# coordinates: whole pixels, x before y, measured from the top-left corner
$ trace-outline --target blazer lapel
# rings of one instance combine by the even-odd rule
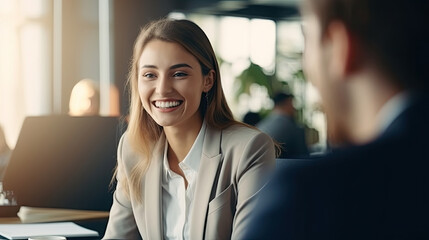
[[[221,131],[214,129],[208,126],[205,135],[201,161],[196,182],[196,188],[195,190],[193,208],[191,213],[190,226],[190,234],[191,239],[203,239],[209,202],[212,189],[217,173],[219,165],[221,161],[220,147],[221,135]]]
[[[162,204],[162,164],[164,149],[165,141],[165,137],[163,133],[154,149],[153,154],[150,165],[147,171],[145,179],[144,184],[142,184],[144,196],[143,201],[145,212],[146,231],[149,239],[163,239]]]

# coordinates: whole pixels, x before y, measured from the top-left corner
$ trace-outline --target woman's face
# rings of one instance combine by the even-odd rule
[[[199,110],[202,92],[207,92],[207,76],[203,76],[199,62],[195,57],[183,48],[180,44],[158,40],[151,40],[144,48],[138,63],[138,90],[143,107],[156,123],[164,127],[168,127],[172,126],[179,127],[186,127],[198,126],[202,121]]]

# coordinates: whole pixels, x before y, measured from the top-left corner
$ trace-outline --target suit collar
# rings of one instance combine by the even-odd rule
[[[221,161],[220,147],[222,131],[215,129],[208,124],[204,140],[203,151],[199,170],[196,183],[196,187],[193,202],[193,208],[190,213],[191,217],[190,222],[190,233],[191,239],[203,239],[205,230],[207,212],[213,186],[218,174],[219,165]]]
[[[206,134],[207,125],[205,121],[203,121],[201,128],[190,150],[184,160],[183,159],[183,164],[185,164],[195,171],[195,172],[199,172],[200,162],[201,162],[200,157],[202,155],[203,151],[205,132]]]
[[[142,184],[144,197],[144,203],[143,201],[145,212],[146,231],[149,239],[162,239],[163,237],[162,207],[162,163],[165,144],[165,136],[163,133],[154,148],[153,153],[149,167],[147,171],[144,183]]]
[[[391,138],[396,136],[400,138],[405,135],[410,134],[411,129],[419,128],[421,126],[421,122],[427,115],[429,111],[427,104],[429,101],[429,97],[428,97],[417,92],[410,92],[407,99],[407,104],[405,108],[398,114],[386,128],[384,132],[381,134],[377,140],[380,141]]]
[[[380,135],[388,129],[388,128],[394,121],[396,119],[410,106],[411,102],[410,96],[409,92],[405,91],[404,91],[397,94],[387,101],[382,107],[379,111],[377,115],[379,132],[381,133]]]
[[[208,125],[205,133],[202,156],[196,183],[195,196],[193,207],[190,214],[190,233],[191,239],[204,239],[205,226],[209,202],[215,179],[217,178],[219,166],[222,158],[220,152],[221,139],[222,131],[216,129]],[[165,144],[165,136],[163,133],[154,149],[152,159],[146,174],[145,180],[143,184],[145,217],[147,236],[151,239],[163,239],[162,206],[162,163]]]
[[[202,151],[203,156],[205,156],[209,158],[212,158],[220,154],[220,147],[221,141],[222,131],[215,128],[207,124],[205,137],[204,138],[203,153]]]

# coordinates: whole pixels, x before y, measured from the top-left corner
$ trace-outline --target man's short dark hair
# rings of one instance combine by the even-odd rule
[[[292,94],[288,93],[277,93],[273,98],[273,99],[275,106],[277,106],[284,102],[285,100],[292,99],[294,96]]]
[[[303,4],[314,11],[319,18],[323,34],[331,21],[338,20],[344,23],[353,36],[362,44],[365,55],[373,60],[374,64],[385,73],[399,86],[407,88],[418,88],[422,86],[428,86],[429,74],[428,58],[429,56],[429,28],[426,23],[429,23],[429,0],[306,0]]]

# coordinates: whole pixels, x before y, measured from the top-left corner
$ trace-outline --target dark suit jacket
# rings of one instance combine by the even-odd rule
[[[429,239],[429,108],[427,98],[421,98],[400,115],[377,140],[364,146],[349,147],[336,150],[321,159],[299,160],[292,160],[284,164],[272,181],[265,189],[258,210],[253,217],[252,224],[247,233],[246,239]]]
[[[266,133],[280,144],[282,148],[281,151],[280,158],[299,158],[308,157],[308,149],[307,147],[304,128],[302,128],[297,124],[292,116],[289,116],[273,112],[272,113],[256,125],[260,130]]]

